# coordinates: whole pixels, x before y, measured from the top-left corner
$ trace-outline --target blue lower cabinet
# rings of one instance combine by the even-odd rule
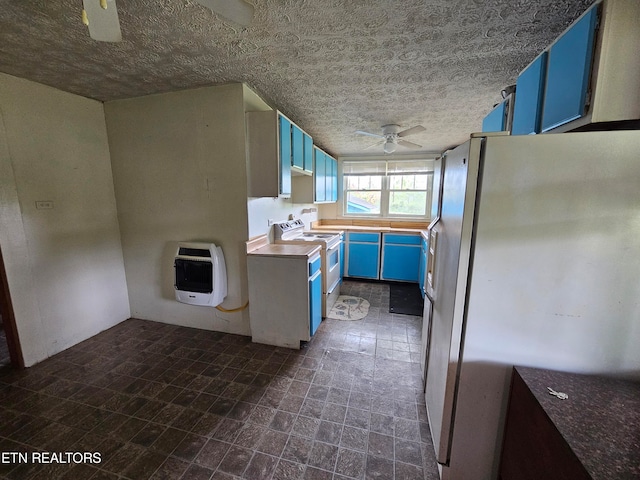
[[[416,246],[386,245],[383,252],[384,260],[383,259],[382,279],[387,280],[394,280],[399,281],[414,282],[418,283],[419,275],[420,247]]]
[[[373,279],[379,279],[379,243],[350,243],[349,244],[348,269],[348,276]]]
[[[309,280],[309,301],[310,323],[310,335],[313,336],[322,321],[322,278],[321,271],[317,270]]]
[[[347,276],[371,279],[379,279],[380,261],[380,245],[381,233],[348,232],[347,240]]]
[[[421,248],[421,237],[417,235],[384,234],[383,240],[382,263],[382,268],[381,279],[386,280],[413,282],[419,283],[419,271]]]

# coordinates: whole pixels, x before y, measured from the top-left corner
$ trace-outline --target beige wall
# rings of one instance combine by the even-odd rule
[[[26,366],[32,365],[128,318],[129,309],[104,115],[101,103],[0,73],[0,239],[19,336]],[[36,209],[36,201],[52,201],[54,209]]]
[[[245,244],[248,237],[245,138],[242,84],[234,84],[143,97],[106,103],[105,108],[130,302],[133,317],[192,327],[249,335],[248,310],[235,313],[223,313],[213,308],[187,305],[175,301],[173,261],[178,241],[204,241],[214,243],[222,247],[227,267],[228,295],[221,307],[229,309],[243,305],[248,299]]]
[[[271,108],[245,85],[234,84],[111,102],[104,104],[0,73],[0,237],[26,365],[33,364],[131,316],[180,325],[250,335],[249,311],[224,313],[212,308],[185,305],[175,301],[173,285],[173,259],[178,241],[209,241],[222,246],[227,266],[228,295],[222,307],[232,308],[244,305],[248,298],[245,240],[270,231],[267,219],[283,220],[292,214],[309,224],[318,214],[301,212],[313,205],[297,205],[286,199],[247,199],[247,173],[245,111]],[[35,209],[35,201],[53,201],[52,210]]]

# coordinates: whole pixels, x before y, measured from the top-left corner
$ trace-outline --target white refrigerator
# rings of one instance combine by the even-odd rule
[[[640,175],[640,131],[632,131],[549,134],[533,136],[474,136],[466,143],[446,153],[442,162],[442,188],[439,209],[429,229],[430,241],[426,284],[425,327],[427,334],[425,397],[434,445],[442,479],[459,480],[496,480],[512,365],[519,365],[567,371],[611,375],[640,379]]]

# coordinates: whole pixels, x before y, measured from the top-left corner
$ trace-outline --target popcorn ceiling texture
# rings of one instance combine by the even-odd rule
[[[593,0],[251,0],[257,10],[252,25],[244,30],[225,22],[209,10],[190,0],[117,0],[124,41],[116,44],[94,42],[80,20],[81,0],[0,0],[0,71],[94,99],[105,101],[232,82],[245,82],[274,107],[282,111],[314,137],[314,141],[334,155],[359,154],[376,139],[353,134],[357,129],[378,133],[382,124],[397,123],[404,129],[421,123],[427,131],[409,138],[429,151],[439,151],[464,141],[471,132],[480,130],[482,119],[501,98],[500,89],[515,82],[519,72],[591,4]]]

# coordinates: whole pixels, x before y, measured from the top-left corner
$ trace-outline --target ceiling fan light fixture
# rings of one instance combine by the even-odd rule
[[[383,149],[384,153],[390,154],[391,153],[395,152],[397,148],[397,144],[391,141],[388,141],[384,143]]]

